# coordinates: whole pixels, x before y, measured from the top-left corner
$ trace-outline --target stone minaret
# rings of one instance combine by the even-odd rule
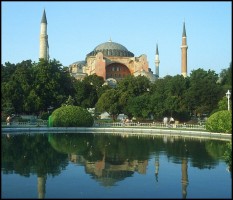
[[[39,58],[44,58],[42,59],[48,60],[49,58],[49,47],[48,43],[47,26],[47,22],[45,10],[44,10],[41,22],[40,35],[40,49]]]
[[[156,72],[155,74],[157,79],[159,76],[159,64],[160,62],[159,57],[158,46],[156,43],[156,50],[155,61],[156,71],[155,69]]]
[[[183,28],[182,40],[181,51],[181,74],[185,77],[187,77],[187,50],[188,48],[186,38],[185,22],[184,21]]]

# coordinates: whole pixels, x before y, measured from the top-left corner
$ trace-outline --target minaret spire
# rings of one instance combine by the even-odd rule
[[[184,21],[183,26],[182,42],[181,49],[181,74],[185,77],[187,77],[187,48],[188,50],[186,35],[185,23]]]
[[[159,55],[158,48],[158,44],[156,44],[156,54]]]
[[[156,49],[155,62],[156,69],[155,70],[156,73],[155,74],[156,78],[160,77],[159,76],[159,64],[160,62],[159,57],[158,44],[156,44]]]
[[[186,37],[186,32],[185,25],[185,21],[183,24],[183,32],[182,37]]]
[[[47,21],[45,9],[44,9],[42,18],[41,22],[40,33],[40,49],[39,58],[44,58],[42,59],[48,60],[49,58],[49,48],[48,43],[47,26]]]
[[[42,18],[41,23],[46,23],[47,25],[47,21],[45,9],[44,10]]]

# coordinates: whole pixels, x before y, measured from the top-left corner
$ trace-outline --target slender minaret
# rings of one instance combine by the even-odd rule
[[[155,69],[156,73],[157,74],[155,74],[158,79],[159,75],[159,64],[160,62],[159,57],[158,46],[156,43],[156,50],[155,61],[156,71]]]
[[[181,49],[181,74],[185,77],[187,77],[187,50],[188,48],[186,38],[185,22],[184,21],[183,26],[182,42]]]
[[[42,59],[48,60],[49,58],[49,47],[48,43],[47,26],[47,22],[45,10],[44,10],[41,22],[40,35],[40,49],[39,58],[44,58]]]

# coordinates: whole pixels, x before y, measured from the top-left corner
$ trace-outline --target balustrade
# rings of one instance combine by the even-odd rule
[[[141,123],[137,122],[125,123],[119,122],[109,123],[95,122],[93,126],[96,127],[127,127],[139,127],[158,128],[169,128],[188,129],[196,129],[205,130],[205,126],[203,123],[202,125],[196,124],[173,124],[155,123]],[[48,125],[48,121],[46,120],[42,120],[44,121],[30,122],[31,121],[25,122],[12,122],[10,126],[15,127],[38,127],[42,126],[47,127]],[[1,123],[2,127],[9,126],[6,122],[3,122]]]

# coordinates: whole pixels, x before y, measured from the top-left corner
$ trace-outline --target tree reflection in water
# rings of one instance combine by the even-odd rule
[[[45,190],[46,178],[48,175],[57,176],[65,169],[69,161],[84,166],[86,174],[88,174],[95,180],[104,186],[113,186],[118,182],[132,176],[136,172],[142,174],[146,174],[148,159],[155,158],[155,176],[157,183],[159,180],[159,155],[165,153],[169,160],[175,163],[180,163],[182,174],[181,181],[183,198],[186,198],[188,182],[188,162],[193,166],[200,169],[209,168],[213,168],[220,160],[226,149],[226,142],[222,141],[189,139],[185,138],[157,136],[134,136],[105,134],[75,133],[51,133],[49,134],[11,134],[13,135],[2,134],[2,169],[3,173],[15,173],[27,177],[33,174],[37,174],[38,180],[38,198],[45,198]]]
[[[37,175],[38,185],[38,198],[44,198],[45,194],[45,187],[47,175],[55,176],[59,174],[67,166],[68,162],[67,155],[56,151],[49,143],[47,134],[20,134],[8,135],[2,134],[2,169],[3,173],[15,173],[24,176],[28,177],[35,174]]]

